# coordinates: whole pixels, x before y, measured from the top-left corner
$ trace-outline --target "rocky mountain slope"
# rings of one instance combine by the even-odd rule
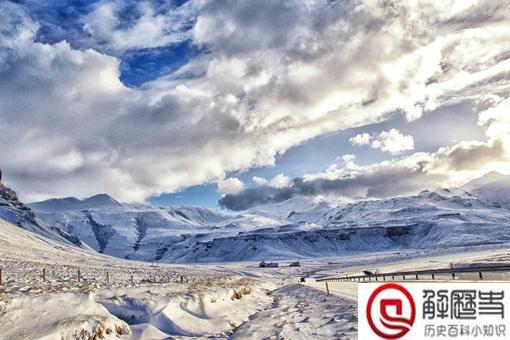
[[[26,205],[19,200],[15,192],[7,187],[0,181],[0,219],[16,225],[21,228],[46,237],[50,239],[66,243],[71,243],[78,246],[85,246],[78,238],[64,231],[60,228],[48,225],[37,217],[29,206]]]

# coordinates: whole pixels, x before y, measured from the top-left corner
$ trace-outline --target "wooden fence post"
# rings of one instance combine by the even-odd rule
[[[46,282],[46,270],[47,269],[43,268],[43,272],[42,279],[43,277],[43,282]]]
[[[131,284],[134,285],[134,277],[132,273],[131,276]]]
[[[80,269],[78,267],[77,272],[77,282],[80,282],[80,275],[81,277],[80,273]]]
[[[110,283],[109,274],[108,270],[106,273],[106,280],[108,284]]]
[[[482,280],[483,280],[483,277],[482,272],[479,272],[479,279]],[[0,268],[0,272],[1,274],[1,270]]]
[[[184,279],[182,275],[180,277],[180,282],[181,284],[184,283]]]
[[[327,295],[330,295],[330,292],[328,282],[325,282]]]

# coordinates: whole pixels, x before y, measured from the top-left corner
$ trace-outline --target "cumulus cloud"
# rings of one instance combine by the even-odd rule
[[[222,195],[232,194],[236,194],[244,190],[244,185],[242,181],[241,181],[237,178],[228,178],[223,180],[222,180],[217,183],[218,187],[218,192]]]
[[[361,133],[349,139],[350,142],[354,145],[368,145],[372,139],[372,137],[367,133]]]
[[[271,180],[256,176],[253,177],[252,180],[256,185],[261,186],[266,186],[274,188],[279,188],[277,189],[284,188],[290,186],[292,182],[291,178],[282,173],[280,173],[272,178]]]
[[[409,135],[404,135],[398,130],[394,128],[388,131],[381,131],[378,135],[372,136],[370,134],[366,133],[359,134],[349,139],[351,144],[360,146],[365,145],[370,145],[371,148],[376,149],[380,149],[381,151],[388,152],[394,155],[401,153],[405,151],[414,149],[414,140],[413,136]]]
[[[119,79],[120,59],[91,49],[77,50],[66,42],[42,43],[36,39],[38,25],[23,5],[4,1],[0,5],[0,158],[8,180],[28,199],[68,195],[87,195],[107,191],[122,200],[139,201],[149,196],[223,179],[228,172],[273,165],[277,156],[294,146],[326,133],[383,121],[396,111],[404,112],[408,119],[417,119],[424,113],[443,105],[469,99],[477,110],[487,110],[508,98],[510,60],[506,46],[509,37],[508,1],[449,1],[424,5],[414,1],[379,2],[370,0],[299,2],[269,1],[192,1],[182,10],[162,10],[145,1],[124,27],[120,22],[124,19],[115,2],[100,2],[83,20],[91,36],[112,49],[147,48],[185,39],[205,51],[178,70],[137,88],[126,87]],[[488,131],[502,129],[490,122],[501,115],[490,111],[486,114]],[[267,189],[287,192],[296,186]],[[498,147],[492,140],[485,145]]]
[[[414,149],[414,140],[413,136],[409,135],[404,135],[396,129],[392,129],[388,131],[383,131],[371,142],[371,147],[375,149],[380,149],[381,151],[388,152],[392,154],[398,154],[404,151]]]
[[[268,185],[269,181],[267,179],[257,176],[253,176],[252,181],[257,185],[261,186]]]
[[[273,187],[274,188],[284,188],[290,186],[291,182],[291,179],[287,176],[283,174],[278,174],[269,182],[269,186]]]

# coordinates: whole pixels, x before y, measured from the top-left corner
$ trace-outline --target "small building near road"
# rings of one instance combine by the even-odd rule
[[[268,262],[262,261],[261,263],[260,261],[259,267],[264,268],[278,268],[279,266],[279,264],[275,262]]]

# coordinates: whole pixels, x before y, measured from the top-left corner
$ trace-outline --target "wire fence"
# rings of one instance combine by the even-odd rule
[[[215,273],[186,271],[185,268],[173,268],[170,266],[158,267],[160,266],[145,266],[138,269],[133,267],[127,268],[119,268],[97,267],[70,265],[44,265],[32,266],[25,263],[19,263],[15,266],[11,265],[4,266],[0,266],[0,287],[7,288],[10,286],[20,286],[24,285],[31,286],[35,285],[40,286],[45,284],[54,285],[81,286],[93,284],[103,285],[127,286],[145,284],[186,283],[198,283],[218,279],[223,279],[229,275],[219,273]]]

